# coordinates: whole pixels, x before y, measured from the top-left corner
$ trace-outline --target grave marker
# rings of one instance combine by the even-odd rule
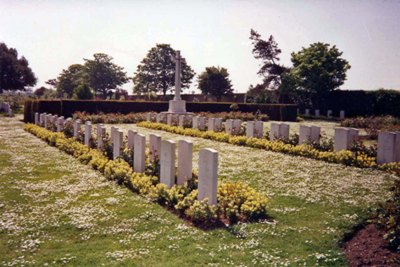
[[[198,192],[198,200],[202,200],[206,198],[208,199],[208,205],[217,205],[217,197],[218,175],[218,152],[212,149],[207,148],[199,150],[199,157]]]
[[[166,184],[165,185],[169,188],[171,188],[175,183],[175,157],[176,143],[170,140],[162,140],[161,143],[160,165],[160,183]]]
[[[189,141],[181,140],[178,143],[178,173],[177,184],[179,185],[183,185],[184,183],[192,178],[192,169],[193,147],[193,143]]]
[[[145,170],[145,156],[146,140],[145,136],[141,134],[136,134],[134,138],[134,171],[136,172],[143,173]]]

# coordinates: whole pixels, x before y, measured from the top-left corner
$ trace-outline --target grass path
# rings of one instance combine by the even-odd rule
[[[378,171],[353,168],[248,148],[240,147],[197,138],[184,137],[168,133],[150,130],[129,125],[118,125],[124,129],[136,129],[145,134],[156,132],[169,139],[176,140],[184,138],[195,142],[194,168],[197,168],[198,148],[211,147],[220,152],[220,180],[238,180],[247,182],[270,197],[269,211],[274,220],[269,222],[237,225],[233,227],[205,232],[192,227],[159,206],[149,202],[126,189],[105,180],[103,176],[69,156],[50,146],[22,130],[23,124],[16,120],[1,117],[0,122],[0,252],[0,266],[32,265],[107,266],[197,266],[201,265],[220,266],[234,265],[239,266],[310,266],[321,265],[341,266],[345,264],[338,242],[354,223],[364,218],[369,208],[388,197],[387,189],[394,177]]]

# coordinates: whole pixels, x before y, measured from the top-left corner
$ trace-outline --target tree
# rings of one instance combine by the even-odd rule
[[[77,99],[82,100],[93,99],[93,95],[94,96],[91,88],[86,84],[82,84],[74,88],[74,97]]]
[[[219,102],[221,98],[224,95],[233,93],[231,82],[228,77],[229,77],[229,73],[228,73],[227,69],[218,67],[211,66],[213,67],[206,67],[205,71],[200,74],[198,78],[198,86],[202,93],[207,95],[208,94],[215,96]]]
[[[169,44],[157,44],[156,47],[151,48],[145,57],[138,66],[133,78],[134,85],[134,93],[146,93],[146,94],[162,92],[165,97],[168,90],[172,90],[172,87],[175,86],[175,63],[172,58],[175,56],[175,50],[171,48]],[[190,85],[195,73],[183,58],[181,68],[182,71],[181,76],[181,89],[189,88]]]
[[[26,58],[22,56],[23,57],[18,58],[18,53],[16,49],[12,48],[8,48],[5,43],[0,43],[0,94],[5,90],[25,90],[25,86],[33,86],[37,83],[37,79],[32,71]]]
[[[85,63],[84,65],[85,79],[92,88],[94,89],[95,93],[99,95],[104,99],[110,94],[111,90],[115,89],[119,86],[127,82],[128,78],[123,68],[113,63],[112,62],[113,58],[105,54],[101,53],[97,53],[93,55],[94,59],[84,59]]]
[[[42,86],[42,87],[37,88],[34,92],[34,95],[40,98],[41,97],[43,96],[48,89],[47,88]]]
[[[127,100],[128,98],[128,92],[126,90],[122,89],[116,89],[114,95],[115,95],[115,99],[118,100]]]
[[[74,89],[84,82],[85,77],[85,73],[84,66],[80,64],[72,64],[74,65],[70,65],[67,69],[62,70],[61,74],[58,76],[56,81],[52,80],[48,80],[46,83],[50,85],[55,86],[57,89],[57,94],[61,97],[65,96],[68,98],[72,98],[72,97],[74,93]]]
[[[346,81],[346,73],[351,67],[347,61],[341,57],[343,53],[338,50],[335,45],[332,47],[328,44],[319,42],[310,45],[308,48],[304,48],[300,51],[296,53],[294,51],[291,55],[291,60],[293,64],[293,69],[291,70],[291,74],[295,80],[298,90],[303,91],[308,94],[314,107],[317,108],[322,105],[328,93],[336,89]]]
[[[258,75],[263,76],[263,85],[265,89],[275,90],[279,88],[282,79],[282,75],[290,69],[278,63],[280,59],[278,55],[282,52],[278,47],[278,45],[275,41],[273,36],[271,34],[267,41],[262,39],[260,34],[255,31],[256,30],[251,29],[250,36],[250,40],[252,40],[253,48],[252,53],[256,59],[261,59],[263,63],[259,71],[258,70]]]

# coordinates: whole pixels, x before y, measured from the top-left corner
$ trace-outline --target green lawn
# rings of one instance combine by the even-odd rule
[[[24,131],[23,124],[15,119],[0,118],[0,265],[10,266],[31,265],[110,266],[114,265],[139,266],[228,266],[299,266],[344,266],[345,261],[338,243],[356,223],[366,218],[369,208],[389,197],[388,188],[395,177],[379,171],[354,168],[260,150],[140,128],[133,125],[116,125],[125,131],[132,129],[144,134],[157,133],[166,139],[178,140],[183,139],[191,140],[195,143],[194,166],[197,170],[198,149],[208,147],[219,150],[220,163],[219,168],[220,180],[247,182],[270,198],[269,210],[273,220],[260,223],[243,224],[223,229],[204,231],[194,228],[156,204],[150,203],[127,189],[106,181],[102,175]]]

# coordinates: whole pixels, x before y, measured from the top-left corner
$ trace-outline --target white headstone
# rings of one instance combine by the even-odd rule
[[[198,129],[202,131],[204,131],[206,128],[206,117],[202,116],[200,117],[199,118],[198,125]]]
[[[39,113],[37,112],[35,112],[34,119],[35,124],[38,125],[39,125]]]
[[[44,128],[47,129],[48,129],[49,123],[49,119],[50,115],[46,114],[44,117]]]
[[[311,141],[311,127],[306,125],[300,125],[299,130],[299,144],[303,144],[308,143]]]
[[[157,158],[159,159],[160,158],[161,144],[161,136],[154,134],[150,134],[149,136],[149,140],[150,160],[153,161]]]
[[[280,124],[278,123],[271,123],[270,126],[270,141],[274,141],[276,139],[280,138]]]
[[[134,138],[134,171],[139,173],[143,173],[145,170],[145,156],[146,140],[145,136],[141,134],[136,134]]]
[[[186,118],[185,123],[186,123],[188,127],[192,127],[193,117],[193,115],[186,115]]]
[[[320,139],[320,136],[321,128],[317,126],[311,126],[311,133],[310,137],[311,141],[315,143],[319,143]]]
[[[312,126],[300,125],[299,132],[299,144],[310,143],[310,142],[319,143],[320,135],[320,127],[314,126]]]
[[[327,117],[330,118],[332,117],[332,110],[328,110],[327,113]]]
[[[158,123],[162,123],[162,114],[160,113],[159,112],[156,116],[156,122]]]
[[[64,121],[64,117],[62,116],[58,118],[56,122],[57,130],[57,132],[59,132],[63,131]]]
[[[378,144],[377,159],[377,163],[380,164],[395,162],[396,160],[396,133],[392,132],[384,132],[380,131],[378,135]]]
[[[185,119],[185,115],[179,115],[178,120],[178,126],[183,128],[184,127]]]
[[[194,129],[198,129],[199,121],[199,116],[193,116],[192,121],[192,128]]]
[[[249,138],[254,137],[255,133],[255,121],[247,121],[246,128],[246,137]]]
[[[229,134],[232,134],[233,126],[233,120],[231,119],[227,119],[225,122],[225,132]]]
[[[309,109],[305,109],[305,116],[309,116],[310,114],[310,110]]]
[[[174,125],[173,124],[173,118],[172,114],[168,114],[167,117],[167,124],[170,126]]]
[[[92,129],[92,125],[90,121],[86,121],[85,124],[85,130],[84,143],[86,146],[90,146],[90,141]]]
[[[135,136],[137,133],[137,132],[132,130],[128,130],[128,148],[132,150],[134,148]]]
[[[217,205],[217,197],[218,175],[218,152],[212,149],[207,148],[199,150],[199,162],[198,185],[198,200],[202,200],[206,198],[208,199],[208,204],[213,205]]]
[[[98,149],[102,149],[103,145],[103,140],[106,130],[103,124],[97,124],[96,128],[97,140],[97,147]]]
[[[255,129],[254,136],[258,138],[262,138],[264,133],[264,125],[263,121],[255,121]]]
[[[215,118],[208,118],[208,131],[215,131]]]
[[[81,130],[81,121],[78,119],[74,121],[74,126],[73,124],[74,130],[73,137],[76,138],[80,137],[79,136],[79,134]],[[46,123],[46,118],[45,121]]]
[[[340,110],[340,118],[341,120],[345,118],[345,111],[344,110]]]
[[[234,135],[238,135],[240,134],[241,126],[241,120],[237,119],[236,119],[234,120],[233,121],[233,133]]]
[[[161,143],[160,167],[160,183],[166,184],[165,185],[169,188],[171,188],[175,183],[175,159],[176,143],[170,140],[162,140]]]
[[[315,117],[320,117],[320,111],[321,110],[317,109],[315,111]]]
[[[114,137],[116,133],[118,130],[118,128],[113,126],[111,126],[110,131],[110,138],[112,145],[114,141]]]
[[[121,149],[123,145],[123,132],[117,129],[114,133],[113,148],[113,158],[114,160],[118,158],[121,154]]]
[[[222,118],[215,118],[214,123],[215,123],[214,125],[214,129],[216,132],[220,132],[222,129]]]
[[[358,129],[348,128],[335,128],[334,146],[334,150],[336,151],[345,150],[349,150],[355,141],[356,142],[358,139],[358,134],[359,130]]]
[[[183,185],[184,183],[192,178],[192,169],[193,147],[193,143],[189,141],[181,140],[178,143],[178,171],[177,184],[179,185]]]
[[[146,113],[146,121],[150,122],[151,120],[151,113]]]
[[[289,124],[281,123],[279,127],[279,134],[280,138],[289,139]]]
[[[41,113],[39,117],[39,124],[40,126],[44,126],[45,114],[46,113]]]

